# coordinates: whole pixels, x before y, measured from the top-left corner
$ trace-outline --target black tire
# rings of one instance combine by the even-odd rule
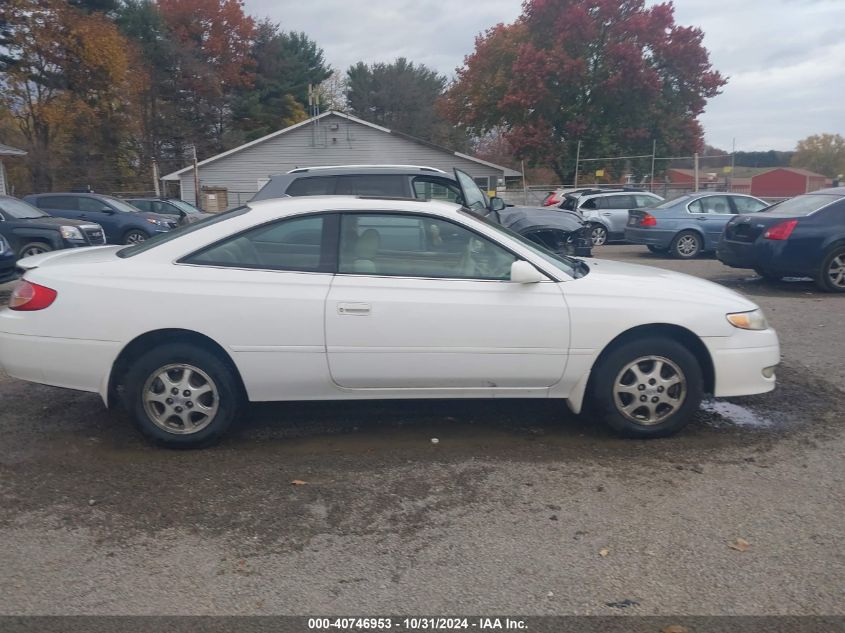
[[[699,408],[703,395],[703,379],[701,367],[695,356],[682,344],[669,338],[651,337],[622,343],[610,351],[593,371],[590,394],[594,409],[602,420],[617,433],[626,437],[646,439],[672,435],[687,425]],[[667,389],[658,384],[650,385],[646,376],[641,384],[646,385],[642,395],[621,394],[617,402],[615,385],[618,377],[625,386],[635,374],[625,371],[635,360],[658,356],[662,363],[668,379],[674,376],[676,367],[684,383],[685,393],[681,396],[680,387],[671,386]],[[649,400],[654,397],[665,398],[656,391],[662,387],[667,395],[676,397],[679,403],[673,408],[667,403],[652,404]],[[650,406],[654,406],[655,418],[651,423],[636,420],[638,412]],[[654,361],[644,361],[636,366],[643,372],[653,371],[658,367]],[[630,385],[635,393],[639,393],[640,386],[635,379]],[[643,397],[647,398],[646,403],[637,408],[638,400]],[[622,411],[625,406],[631,407],[627,415]],[[667,364],[667,359],[674,367]]]
[[[656,254],[665,254],[668,252],[668,248],[664,247],[660,247],[652,245],[647,245],[648,250],[653,253]]]
[[[703,247],[703,240],[701,236],[698,232],[691,230],[682,231],[676,235],[671,244],[670,249],[672,256],[678,259],[693,259],[700,255]]]
[[[607,228],[600,224],[596,223],[591,223],[589,226],[589,233],[592,246],[602,246],[606,244],[608,240],[608,233]]]
[[[19,259],[26,257],[49,252],[53,250],[52,246],[44,242],[39,241],[36,241],[25,244],[20,250],[18,256]]]
[[[123,397],[124,403],[135,425],[144,436],[156,443],[173,448],[196,448],[210,445],[218,441],[243,412],[245,399],[235,369],[228,360],[195,345],[180,343],[169,343],[149,350],[132,363],[123,383]],[[217,404],[216,412],[201,429],[189,433],[179,432],[175,421],[168,424],[156,422],[145,407],[144,396],[147,388],[164,387],[162,381],[156,382],[156,378],[164,368],[175,365],[186,365],[207,375],[212,380],[212,397],[205,400],[203,406]],[[204,414],[200,409],[200,397],[195,405],[191,403],[191,396],[183,397],[183,391],[173,396],[178,398],[176,406],[183,405],[179,415],[193,415],[200,417]],[[162,403],[151,403],[149,408],[167,412]],[[175,368],[169,375],[178,379],[184,376]],[[205,382],[201,376],[195,372],[200,390]],[[161,395],[171,395],[162,390]],[[205,422],[204,418],[195,422]]]
[[[123,239],[123,244],[129,245],[134,244],[140,243],[144,241],[150,237],[147,233],[139,229],[131,229],[124,234]]]
[[[819,272],[815,280],[818,287],[827,292],[836,292],[840,293],[845,292],[845,272],[842,267],[845,266],[845,247],[837,247],[830,251],[824,258],[820,267]],[[838,276],[834,271],[839,270]]]
[[[779,274],[771,273],[761,269],[755,268],[754,270],[757,275],[767,281],[779,281],[784,277]]]

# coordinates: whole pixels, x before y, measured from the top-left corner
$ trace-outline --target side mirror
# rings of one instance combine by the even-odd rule
[[[507,205],[503,199],[497,196],[493,196],[495,197],[490,198],[490,210],[497,212],[505,209]]]
[[[523,260],[518,260],[512,263],[510,279],[513,282],[523,284],[530,284],[549,280],[546,276],[530,263]]]

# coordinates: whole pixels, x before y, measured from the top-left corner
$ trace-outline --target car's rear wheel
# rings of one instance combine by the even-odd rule
[[[24,245],[19,252],[19,259],[49,252],[53,250],[49,244],[42,242],[32,242]]]
[[[697,257],[700,253],[703,246],[703,242],[701,237],[696,231],[682,231],[673,239],[670,249],[673,256],[680,259],[691,259]]]
[[[703,396],[703,376],[698,360],[685,346],[669,338],[646,338],[621,344],[604,357],[594,371],[591,394],[594,408],[605,422],[616,432],[627,437],[642,438],[663,437],[673,434],[688,424],[699,407]]]
[[[128,245],[137,244],[145,241],[149,236],[143,231],[137,229],[128,231],[124,236],[123,240],[124,244]]]
[[[590,237],[593,246],[601,246],[607,243],[608,233],[605,226],[598,224],[590,224]]]
[[[165,446],[190,448],[209,445],[220,439],[239,415],[244,404],[234,368],[216,354],[197,346],[185,344],[171,344],[154,348],[143,355],[132,364],[124,382],[124,401],[138,429],[148,438]]]
[[[845,247],[840,247],[831,251],[824,259],[821,264],[819,274],[816,280],[817,285],[823,290],[830,292],[845,292]]]
[[[668,248],[664,247],[660,247],[652,245],[647,245],[648,250],[653,253],[656,254],[665,254],[668,250]]]

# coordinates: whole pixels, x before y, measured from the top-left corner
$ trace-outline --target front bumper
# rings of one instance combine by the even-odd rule
[[[708,349],[713,363],[715,377],[714,396],[722,397],[752,395],[769,392],[775,388],[776,377],[773,371],[769,377],[764,374],[764,370],[772,370],[781,360],[779,343],[777,335],[773,329],[759,331],[738,331],[735,335],[728,337],[706,337],[702,339]]]

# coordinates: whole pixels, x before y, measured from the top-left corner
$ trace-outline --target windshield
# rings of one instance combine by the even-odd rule
[[[99,196],[103,199],[109,204],[116,209],[121,212],[125,212],[136,213],[141,211],[139,209],[120,199],[109,196]]]
[[[194,214],[203,213],[201,210],[188,203],[178,199],[168,199],[167,202],[175,206],[179,209],[185,212],[190,214]]]
[[[486,217],[471,210],[465,209],[461,209],[459,213],[480,221],[499,232],[517,241],[523,246],[542,258],[557,269],[574,278],[581,276],[577,272],[581,263],[580,260],[554,253],[544,248],[538,244],[519,234],[490,220]]]
[[[152,237],[140,243],[124,248],[117,252],[118,257],[125,258],[129,258],[190,233],[207,228],[209,226],[243,214],[250,210],[246,205],[216,215],[212,217],[196,222],[178,227],[165,233],[159,233]]]
[[[843,199],[841,196],[826,194],[806,194],[782,201],[765,209],[764,212],[768,215],[798,216],[799,217],[807,216],[815,212],[828,205]]]
[[[0,209],[9,216],[14,219],[32,219],[46,217],[50,216],[37,208],[25,202],[9,197],[4,197],[0,199]]]

